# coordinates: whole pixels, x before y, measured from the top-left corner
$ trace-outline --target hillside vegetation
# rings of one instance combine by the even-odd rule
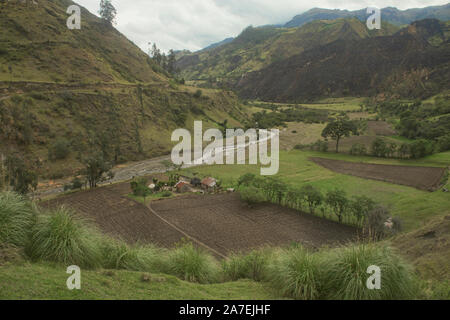
[[[186,55],[180,58],[177,63],[182,75],[188,80],[200,80],[200,84],[211,86],[232,86],[244,75],[248,72],[259,70],[271,64],[301,53],[309,49],[324,45],[339,40],[356,40],[381,35],[389,35],[399,29],[387,23],[383,23],[383,28],[379,31],[368,31],[367,27],[357,19],[350,19],[330,21],[314,21],[300,28],[291,28],[263,27],[254,28],[250,26],[231,42],[213,49],[201,51],[190,55]]]
[[[65,0],[51,1],[41,0],[38,5],[4,2],[0,3],[0,124],[0,153],[6,157],[12,155],[24,159],[27,165],[46,178],[55,178],[76,173],[82,166],[82,159],[100,151],[104,159],[113,164],[166,154],[171,150],[171,132],[177,128],[191,128],[193,120],[204,120],[209,127],[216,127],[226,119],[230,125],[238,125],[243,115],[236,97],[233,93],[213,90],[200,90],[182,85],[173,79],[136,46],[108,23],[82,9],[82,30],[69,30],[66,25],[66,9],[74,2]]]
[[[448,41],[450,24],[433,20],[421,20],[392,35],[357,40],[351,39],[341,39],[320,47],[316,47],[271,65],[261,70],[247,74],[237,83],[236,88],[240,95],[246,98],[285,102],[294,101],[316,100],[325,97],[360,96],[380,96],[393,98],[406,97],[410,99],[428,97],[448,88],[449,78],[449,59],[450,49]]]

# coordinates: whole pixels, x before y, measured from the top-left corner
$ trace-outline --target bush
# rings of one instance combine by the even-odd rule
[[[83,219],[76,216],[74,212],[63,207],[61,207],[47,214],[39,216],[37,222],[31,231],[31,240],[26,249],[26,254],[34,261],[41,260],[57,262],[67,265],[75,264],[81,267],[100,267],[102,260],[102,254],[100,246],[101,235]]]
[[[0,193],[0,243],[13,245],[21,247],[25,246],[29,238],[29,233],[36,220],[36,216],[35,209],[31,203],[27,201],[21,196],[15,193],[9,192]]]
[[[426,140],[418,140],[410,144],[410,150],[411,156],[413,159],[417,159],[422,158],[433,153],[434,148],[432,143]]]
[[[209,254],[194,247],[192,243],[184,243],[177,246],[178,247],[169,252],[167,268],[166,273],[176,276],[184,280],[192,282],[205,283],[211,283],[217,280],[218,276],[219,268],[215,259]]]
[[[168,191],[163,191],[161,195],[163,196],[161,197],[166,197],[164,198],[170,197],[172,196],[172,192]]]
[[[389,153],[388,148],[386,143],[382,138],[378,138],[373,142],[372,147],[372,155],[378,157],[384,158]]]
[[[202,90],[198,89],[194,94],[195,99],[196,98],[200,98],[201,97],[203,93]]]
[[[315,255],[308,252],[303,247],[283,251],[270,269],[270,279],[273,286],[279,290],[285,296],[301,300],[311,300],[320,298],[321,294],[321,287],[322,283],[321,278],[321,264],[318,255]]]
[[[411,268],[388,247],[374,244],[363,244],[344,247],[323,253],[323,291],[324,295],[323,298],[337,300],[381,300],[404,299],[410,299],[414,297],[415,283]],[[369,290],[366,283],[370,275],[366,272],[370,266],[378,266],[381,270],[381,290]]]
[[[134,271],[161,273],[166,269],[166,262],[165,260],[166,254],[165,250],[149,245],[143,246],[136,245],[134,246],[130,246],[124,242],[113,239],[106,238],[101,247],[103,259],[102,267],[108,269],[120,269]]]
[[[66,159],[70,152],[70,143],[67,139],[63,138],[59,138],[51,145],[48,152],[49,152],[49,159],[54,161],[55,160],[59,160]]]
[[[357,155],[362,156],[367,154],[367,150],[365,146],[365,145],[357,143],[355,144],[353,144],[350,150],[350,154],[353,155]]]
[[[262,193],[258,188],[254,187],[246,187],[248,188],[243,188],[240,192],[240,196],[241,200],[245,202],[250,207],[257,204],[265,202],[266,199]]]
[[[225,281],[236,281],[240,279],[251,279],[255,281],[262,281],[267,279],[269,266],[272,256],[272,251],[269,249],[262,249],[258,250],[255,250],[247,254],[236,254],[231,256],[221,264],[224,275]]]

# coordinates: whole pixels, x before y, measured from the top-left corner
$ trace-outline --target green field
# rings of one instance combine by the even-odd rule
[[[450,213],[450,198],[447,193],[437,191],[432,193],[418,190],[414,188],[335,173],[319,166],[308,160],[309,157],[320,157],[341,160],[382,164],[447,167],[450,162],[450,152],[437,154],[420,160],[409,160],[383,159],[368,157],[358,157],[342,154],[308,152],[295,150],[290,152],[280,151],[280,170],[278,176],[289,185],[299,187],[306,184],[312,184],[324,192],[337,188],[344,189],[349,196],[360,195],[366,195],[390,209],[392,214],[403,220],[405,231],[409,231],[422,226],[433,217],[442,216]],[[240,176],[249,172],[259,175],[259,167],[246,165],[225,165],[223,166],[207,166],[184,169],[184,173],[191,174],[196,173],[201,176],[212,176],[222,180],[225,186],[233,186]]]

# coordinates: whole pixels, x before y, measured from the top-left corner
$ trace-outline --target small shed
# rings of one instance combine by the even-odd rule
[[[191,191],[191,187],[190,186],[187,182],[183,181],[179,181],[175,186],[177,194],[178,193],[186,193]]]
[[[209,191],[213,191],[215,190],[217,186],[217,180],[211,177],[207,177],[201,181],[201,185],[204,190]]]

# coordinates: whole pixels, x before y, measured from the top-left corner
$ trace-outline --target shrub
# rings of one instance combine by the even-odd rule
[[[375,300],[408,299],[413,298],[415,286],[415,282],[413,277],[411,268],[388,247],[374,244],[359,244],[328,251],[323,254],[323,270],[324,298],[336,300]],[[371,275],[366,272],[370,266],[378,266],[381,270],[381,290],[371,290],[367,288],[367,281]]]
[[[389,151],[385,141],[381,138],[378,138],[373,142],[372,147],[372,155],[378,157],[386,157]]]
[[[279,290],[285,296],[301,300],[311,300],[320,298],[321,290],[321,264],[318,256],[308,252],[303,247],[283,251],[270,269],[270,280],[273,286]]]
[[[13,245],[22,247],[28,242],[29,232],[35,222],[36,216],[35,209],[31,203],[27,201],[21,196],[12,192],[0,193],[0,243]]]
[[[302,187],[300,191],[306,203],[308,204],[310,211],[311,214],[314,214],[315,208],[323,203],[323,196],[321,192],[311,185],[306,185]]]
[[[256,204],[262,203],[266,200],[264,196],[260,190],[255,187],[246,187],[248,188],[243,188],[240,192],[240,196],[241,200],[245,202],[250,207]]]
[[[33,260],[40,260],[58,262],[67,265],[74,264],[83,267],[97,267],[101,265],[102,257],[100,246],[101,235],[83,219],[77,216],[70,210],[62,207],[43,215],[39,216],[37,222],[31,232],[31,240],[26,249],[26,254]]]
[[[166,197],[164,198],[170,197],[172,196],[172,192],[165,190],[167,191],[163,191],[161,195],[163,196],[161,197]]]
[[[365,145],[357,143],[355,144],[353,144],[350,150],[350,154],[355,155],[357,155],[362,156],[367,154],[367,150]]]
[[[102,267],[109,269],[121,269],[133,271],[137,271],[157,273],[162,273],[165,269],[166,262],[165,260],[166,254],[165,250],[157,248],[151,245],[141,246],[137,245],[131,246],[122,241],[106,238],[103,242],[101,247],[103,260]]]
[[[201,97],[203,93],[202,90],[198,89],[194,94],[195,99],[196,98],[200,98]]]
[[[422,158],[433,153],[434,148],[432,143],[426,140],[418,140],[410,144],[410,152],[411,156],[413,159],[417,159]]]
[[[182,243],[176,247],[176,248],[169,252],[167,268],[166,272],[187,281],[202,283],[211,283],[217,280],[219,269],[216,261],[212,256],[205,252],[194,247],[192,243]]]
[[[262,249],[258,250],[255,250],[247,254],[236,254],[231,256],[221,264],[224,275],[225,281],[236,281],[240,279],[251,279],[255,281],[262,281],[267,279],[268,274],[269,263],[272,257],[272,251],[269,249]]]
[[[59,160],[66,159],[70,152],[70,143],[67,139],[63,138],[58,138],[49,148],[49,159],[52,160]]]

